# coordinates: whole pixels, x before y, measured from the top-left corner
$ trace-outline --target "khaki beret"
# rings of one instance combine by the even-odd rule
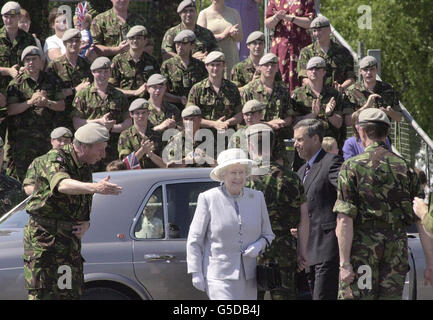
[[[178,14],[182,12],[185,8],[189,7],[193,7],[196,8],[196,6],[195,1],[191,0],[184,0],[179,4],[177,8],[177,12]]]
[[[128,32],[126,36],[126,38],[130,38],[136,36],[147,36],[147,30],[144,26],[140,25],[135,25],[137,26],[132,27]]]
[[[271,53],[267,53],[261,58],[259,62],[259,66],[261,66],[268,63],[274,63],[278,64],[278,58],[275,54]]]
[[[95,59],[91,65],[90,70],[92,71],[100,69],[111,69],[111,62],[109,58],[105,57],[97,57],[99,58]]]
[[[183,110],[181,114],[182,118],[184,118],[194,116],[201,116],[201,110],[198,106],[192,105],[190,105]]]
[[[264,123],[257,123],[259,124],[252,125],[248,127],[245,131],[246,138],[247,137],[248,137],[255,134],[262,133],[266,132],[273,133],[273,129],[268,125]]]
[[[367,56],[363,58],[362,58],[359,63],[359,66],[361,69],[368,68],[375,66],[377,66],[377,60],[372,56]]]
[[[205,59],[205,64],[209,64],[213,62],[221,61],[223,62],[225,61],[225,57],[224,53],[223,53],[219,51],[213,51],[209,53]]]
[[[19,3],[12,1],[8,1],[10,2],[5,3],[2,8],[1,11],[1,15],[9,14],[12,15],[20,14],[21,10]]]
[[[257,100],[253,99],[254,100],[250,100],[245,103],[242,109],[242,113],[256,112],[259,111],[263,110],[266,108],[266,104]]]
[[[312,57],[308,62],[306,68],[308,70],[315,68],[326,68],[326,61],[321,57],[315,56],[317,57]]]
[[[184,30],[183,30],[176,35],[173,41],[175,42],[173,43],[180,43],[178,42],[185,43],[194,42],[196,38],[195,33],[192,31],[188,29]]]
[[[80,142],[86,144],[92,144],[109,141],[109,132],[107,128],[97,123],[87,123],[76,130],[74,137]]]
[[[141,109],[148,109],[149,105],[149,103],[146,99],[140,98],[138,98],[133,101],[130,106],[129,109],[130,112]]]
[[[157,73],[152,75],[148,78],[147,85],[150,86],[164,84],[167,80],[163,75]]]
[[[81,33],[78,29],[72,28],[67,30],[66,30],[61,39],[62,39],[63,42],[70,40],[77,37],[81,38]]]
[[[2,137],[0,137],[0,148],[3,148],[4,146],[4,139],[3,141]]]
[[[50,137],[53,139],[57,139],[61,137],[72,138],[72,132],[68,129],[64,127],[56,127],[51,133]]]
[[[311,22],[310,27],[312,29],[321,28],[330,26],[330,21],[324,16],[318,16]]]
[[[259,31],[255,31],[251,33],[250,33],[248,37],[247,36],[246,44],[248,44],[254,41],[259,40],[265,40],[265,36],[263,32]]]
[[[43,59],[44,59],[44,55],[42,51],[36,46],[27,46],[23,51],[21,55],[21,61],[23,61],[24,60],[26,56],[31,55],[38,55]]]
[[[388,125],[388,126],[392,126],[387,115],[382,110],[375,108],[369,108],[364,110],[359,114],[358,123],[358,124],[375,123],[384,123]]]

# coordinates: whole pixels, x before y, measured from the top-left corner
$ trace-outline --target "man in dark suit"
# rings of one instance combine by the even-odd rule
[[[324,151],[321,147],[324,133],[324,126],[321,121],[314,119],[306,119],[297,123],[294,128],[295,147],[301,159],[307,161],[298,171],[298,175],[303,182],[306,195],[310,220],[310,226],[307,253],[307,261],[309,268],[308,279],[313,300],[336,300],[338,291],[339,260],[337,239],[335,234],[336,216],[333,212],[333,208],[337,195],[337,180],[339,171],[343,161],[341,157]]]

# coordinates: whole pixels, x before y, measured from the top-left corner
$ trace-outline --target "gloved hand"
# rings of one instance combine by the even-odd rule
[[[260,239],[253,243],[249,245],[245,251],[243,253],[244,256],[247,256],[252,258],[256,258],[265,247],[266,245],[266,240],[262,238],[260,238]]]
[[[192,272],[192,283],[195,288],[201,291],[205,291],[205,281],[202,273],[198,272],[194,272],[193,274]]]

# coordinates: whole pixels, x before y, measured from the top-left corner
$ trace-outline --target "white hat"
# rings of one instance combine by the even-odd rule
[[[218,156],[217,160],[218,166],[213,169],[210,174],[211,179],[215,181],[222,182],[223,178],[222,176],[226,168],[234,164],[243,164],[247,166],[247,175],[248,177],[251,173],[252,166],[254,162],[248,158],[246,153],[242,149],[236,148],[231,148],[221,152]]]

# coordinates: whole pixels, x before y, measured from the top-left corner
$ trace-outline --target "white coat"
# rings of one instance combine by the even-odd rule
[[[188,273],[201,272],[205,279],[222,280],[255,280],[256,274],[256,258],[243,256],[242,252],[251,244],[264,237],[271,243],[275,236],[272,231],[268,213],[263,193],[249,188],[243,188],[243,195],[237,199],[242,227],[240,232],[238,218],[235,208],[233,198],[225,194],[222,186],[205,191],[199,195],[196,210],[189,231],[187,243],[187,257]]]

